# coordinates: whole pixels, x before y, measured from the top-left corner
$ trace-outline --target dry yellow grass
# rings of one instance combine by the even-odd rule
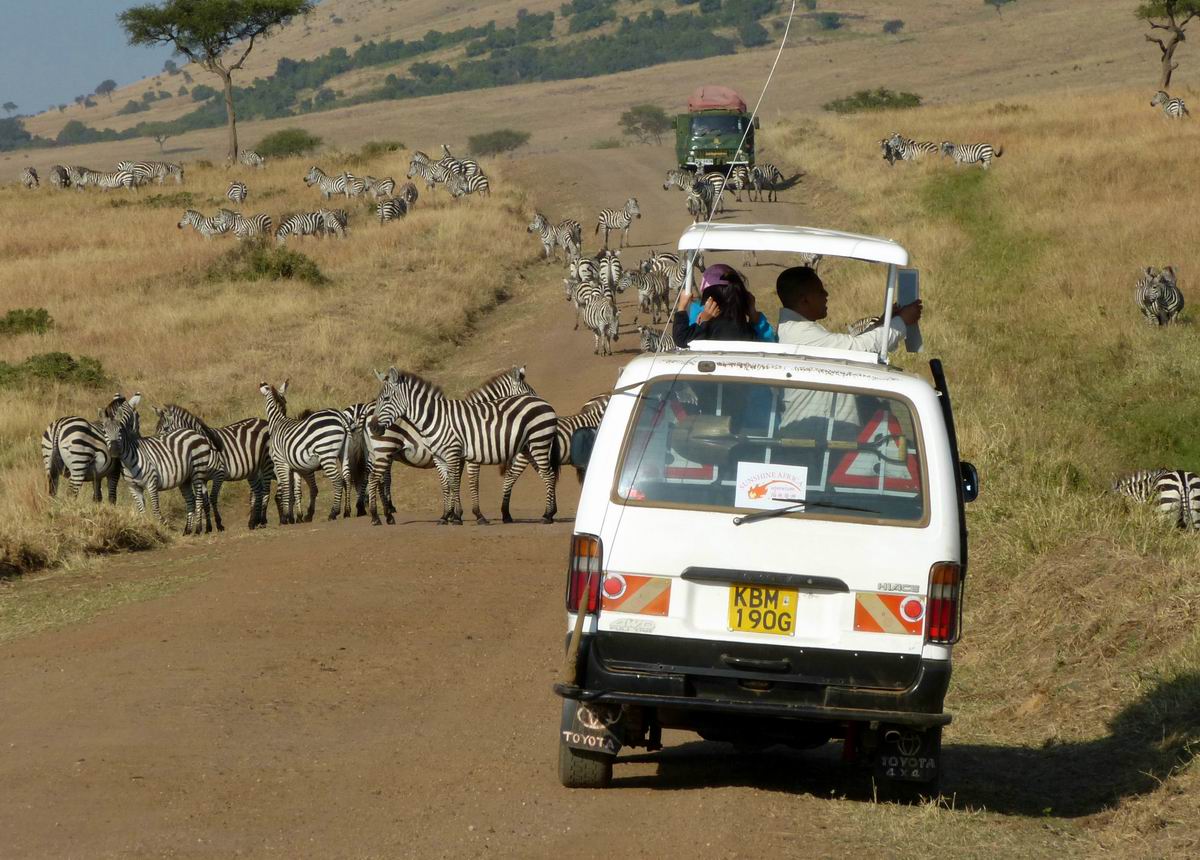
[[[234,246],[232,236],[206,240],[190,229],[176,230],[184,205],[150,206],[152,195],[187,191],[206,214],[214,214],[232,177],[244,179],[251,191],[243,212],[269,212],[277,225],[285,213],[318,209],[321,194],[302,183],[310,163],[320,163],[331,173],[346,166],[348,155],[331,152],[309,159],[273,160],[265,171],[189,167],[185,186],[146,187],[139,192],[0,191],[0,207],[20,218],[24,229],[0,236],[0,291],[7,307],[46,307],[56,323],[48,334],[0,338],[0,360],[16,363],[35,353],[59,351],[98,358],[122,392],[142,391],[149,404],[180,403],[215,423],[264,414],[258,383],[291,377],[291,408],[342,406],[375,396],[374,366],[426,367],[469,334],[473,320],[503,300],[512,271],[536,255],[526,237],[522,192],[506,189],[502,170],[488,165],[496,190],[490,199],[470,198],[452,203],[445,191],[424,192],[409,218],[380,226],[365,202],[333,201],[351,211],[350,237],[344,241],[290,238],[288,246],[309,255],[332,281],[324,287],[289,281],[225,281],[206,278],[206,271]],[[127,512],[95,514],[89,500],[78,505],[46,502],[38,442],[45,425],[62,414],[92,417],[112,392],[59,385],[30,390],[0,390],[0,562],[26,567],[61,561],[75,551],[93,551],[108,531],[141,523]],[[397,151],[374,160],[353,162],[356,173],[404,179],[408,154]],[[137,540],[161,540],[156,526]],[[167,512],[177,511],[173,492]],[[240,501],[240,484],[230,496]]]

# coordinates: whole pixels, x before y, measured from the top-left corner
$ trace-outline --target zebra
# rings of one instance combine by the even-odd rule
[[[78,190],[83,190],[87,183],[86,177],[90,175],[99,172],[89,168],[75,165],[65,166],[69,180],[69,184],[73,186]]]
[[[575,310],[575,321],[573,330],[578,330],[580,317],[586,305],[594,301],[605,301],[615,307],[615,294],[602,286],[597,282],[592,280],[579,280],[568,278],[564,280],[568,300],[574,304]]]
[[[289,235],[302,236],[315,235],[319,237],[324,235],[325,227],[322,215],[318,212],[307,212],[294,214],[283,219],[276,231],[275,238],[277,245],[283,245]]]
[[[654,328],[639,325],[640,344],[642,352],[671,352],[677,349],[670,332],[664,331],[660,332]]]
[[[678,188],[685,191],[689,190],[695,181],[696,177],[694,172],[689,170],[675,169],[671,169],[666,172],[666,177],[663,183],[663,190],[669,190],[672,188]]]
[[[693,218],[693,224],[712,219],[712,210],[711,189],[707,184],[698,182],[687,190],[685,203],[688,214]]]
[[[210,239],[214,236],[226,233],[231,229],[232,224],[219,215],[215,217],[207,217],[193,209],[187,209],[176,226],[180,229],[190,225],[206,239]]]
[[[546,259],[557,258],[558,248],[562,248],[568,260],[577,259],[581,251],[582,243],[581,239],[582,225],[573,219],[565,219],[556,226],[552,226],[545,215],[536,211],[533,219],[527,227],[527,232],[538,234],[543,246],[543,251]]]
[[[1117,480],[1113,485],[1113,490],[1141,502],[1157,502],[1160,513],[1173,519],[1176,527],[1188,530],[1200,530],[1200,475],[1189,471],[1157,469],[1138,471]]]
[[[535,212],[533,220],[527,226],[527,233],[537,233],[542,245],[545,259],[557,258],[558,238],[556,228],[552,227],[545,215],[540,212]]]
[[[84,170],[74,184],[81,189],[88,185],[93,185],[106,191],[115,188],[126,188],[136,190],[138,183],[134,174],[130,171],[97,172]]]
[[[555,449],[557,415],[548,402],[534,395],[519,395],[492,402],[476,403],[446,398],[441,389],[429,381],[410,373],[402,373],[392,366],[386,374],[375,373],[382,385],[377,400],[372,432],[377,434],[401,416],[412,425],[432,454],[443,488],[443,522],[462,522],[460,486],[464,462],[510,465],[518,454],[525,453],[534,463],[546,487],[546,503],[542,522],[551,523],[557,510],[555,495],[558,470],[558,453]]]
[[[573,295],[574,282],[590,282],[598,284],[600,279],[599,266],[595,259],[581,257],[569,261],[568,266],[567,292],[566,299],[571,302]]]
[[[741,203],[741,191],[751,189],[751,181],[750,172],[747,166],[739,164],[732,167],[730,170],[726,181],[728,186],[732,187],[735,193],[735,201]]]
[[[418,191],[416,185],[410,181],[406,181],[399,189],[398,197],[405,200],[408,204],[410,209],[418,199]]]
[[[882,317],[877,315],[861,318],[852,322],[846,326],[846,330],[849,335],[854,336],[861,335],[878,328],[882,325]]]
[[[139,515],[146,512],[145,498],[149,496],[151,510],[163,526],[167,524],[159,505],[159,491],[179,487],[188,512],[183,534],[200,534],[202,517],[205,532],[212,532],[212,515],[205,483],[211,479],[218,493],[221,476],[221,466],[216,452],[204,434],[191,429],[180,429],[147,437],[141,435],[137,408],[142,396],[138,393],[116,408],[113,415],[105,417],[104,409],[100,411],[104,436],[111,456],[120,458],[123,475],[130,485]]]
[[[481,172],[478,163],[470,159],[459,159],[452,155],[446,145],[441,144],[444,155],[441,163],[453,162],[458,166],[455,171],[466,177],[474,176]]]
[[[51,167],[49,172],[51,185],[60,189],[64,189],[71,186],[71,177],[66,167],[56,164]]]
[[[406,216],[408,212],[409,205],[404,198],[391,198],[382,200],[378,203],[377,210],[377,217],[381,225],[389,221],[397,220]]]
[[[490,197],[490,182],[487,176],[481,172],[472,176],[456,177],[448,183],[448,187],[453,197],[459,197],[471,194],[477,194]]]
[[[331,177],[326,174],[318,167],[314,165],[306,175],[304,182],[310,187],[316,186],[326,200],[330,199],[335,194],[345,194],[345,173],[336,177]]]
[[[750,172],[751,198],[753,200],[753,194],[757,194],[757,200],[761,203],[763,189],[767,189],[767,202],[776,202],[778,189],[785,179],[782,172],[774,163],[764,162],[756,165]]]
[[[138,162],[125,160],[117,163],[117,169],[130,171],[134,174],[140,184],[146,183],[153,178],[158,185],[162,185],[167,176],[174,176],[177,185],[183,183],[183,169],[179,164],[158,161]]]
[[[240,150],[238,157],[238,163],[258,169],[263,169],[266,165],[265,159],[259,154],[252,150]]]
[[[410,164],[429,164],[433,163],[429,155],[420,150],[417,150],[412,153],[410,160]]]
[[[347,199],[362,196],[367,192],[367,185],[365,180],[355,176],[347,171],[342,173],[338,178],[342,184],[342,192]]]
[[[370,176],[363,177],[367,193],[370,193],[374,199],[378,200],[384,198],[389,198],[393,196],[396,186],[395,180],[390,177],[386,177],[382,179],[376,179]]]
[[[892,154],[891,160],[916,161],[927,155],[935,155],[940,151],[944,152],[945,143],[940,146],[932,141],[918,141],[904,137],[898,132],[893,132],[887,142]]]
[[[294,419],[287,417],[286,391],[289,383],[286,379],[278,389],[266,382],[260,383],[259,390],[265,399],[269,436],[269,449],[278,486],[276,498],[281,524],[293,524],[297,522],[294,493],[290,491],[292,473],[297,473],[309,488],[309,501],[307,511],[299,521],[308,522],[314,518],[317,494],[315,472],[320,468],[334,486],[334,501],[329,516],[330,521],[336,519],[340,513],[349,518],[350,504],[352,424],[341,411],[333,409],[304,412]],[[285,508],[283,501],[285,494],[287,503]]]
[[[248,189],[245,183],[239,181],[235,181],[230,184],[225,196],[236,205],[244,203],[248,195]]]
[[[322,208],[315,213],[321,218],[322,231],[323,235],[334,235],[342,239],[346,238],[348,227],[348,213],[343,209],[332,210]]]
[[[636,198],[630,197],[621,210],[602,209],[598,215],[594,234],[598,234],[602,227],[604,231],[604,247],[608,248],[608,238],[610,230],[621,230],[622,234],[619,247],[624,247],[632,221],[634,217],[641,218],[641,213]]]
[[[101,425],[77,416],[64,416],[51,423],[42,434],[41,449],[50,497],[56,496],[60,477],[64,473],[68,476],[72,497],[77,497],[83,481],[89,477],[93,480],[94,502],[102,502],[101,483],[107,481],[109,502],[115,504],[121,471],[119,459],[110,456]],[[119,391],[105,409],[105,417],[111,416],[125,400]]]
[[[1173,323],[1185,304],[1183,295],[1177,284],[1177,279],[1173,267],[1169,266],[1160,271],[1148,266],[1135,286],[1135,301],[1149,324],[1161,326]]]
[[[1003,147],[993,147],[988,143],[972,144],[957,144],[947,141],[942,141],[940,148],[942,155],[951,157],[957,165],[980,163],[985,170],[989,168],[993,157],[998,158],[1003,155]]]
[[[451,175],[450,171],[442,165],[422,162],[412,161],[406,176],[409,180],[417,176],[425,181],[428,190],[434,189],[437,183],[447,183]]]
[[[267,525],[266,511],[271,481],[274,475],[269,453],[269,426],[262,418],[246,418],[218,428],[211,428],[201,419],[181,406],[169,404],[161,410],[155,410],[157,418],[156,435],[177,429],[187,428],[203,434],[217,454],[224,481],[246,480],[250,486],[251,504],[248,528]],[[222,530],[218,504],[219,485],[215,485],[210,493],[212,510],[218,530]]]
[[[1150,104],[1153,107],[1161,105],[1165,116],[1172,119],[1180,119],[1191,116],[1182,98],[1171,98],[1167,92],[1160,90],[1156,94]]]
[[[601,286],[607,293],[611,294],[623,291],[620,286],[622,282],[623,269],[619,256],[620,252],[604,249],[596,257],[598,279]]]
[[[727,180],[726,176],[719,172],[711,172],[697,177],[697,182],[701,184],[702,193],[707,193],[708,207],[711,216],[711,212],[721,213],[725,212],[723,195]],[[707,192],[703,191],[707,187]]]
[[[236,212],[233,224],[233,230],[236,238],[240,240],[250,238],[257,238],[269,236],[273,233],[273,221],[267,213],[258,213],[248,217]]]
[[[589,298],[582,307],[582,313],[585,325],[594,334],[594,355],[612,355],[612,343],[619,339],[619,310],[606,296]]]
[[[26,189],[32,190],[39,187],[39,178],[36,169],[31,166],[27,166],[22,171],[20,179],[21,185]]]
[[[562,220],[557,226],[556,230],[557,242],[569,259],[579,258],[582,253],[582,224],[574,219],[568,218]]]
[[[623,292],[632,286],[636,289],[639,300],[639,312],[651,314],[652,323],[658,324],[660,308],[665,312],[669,303],[669,295],[670,287],[668,274],[661,271],[639,272],[629,271],[623,275],[619,291]]]

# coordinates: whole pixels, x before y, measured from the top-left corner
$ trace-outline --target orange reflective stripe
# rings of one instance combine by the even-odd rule
[[[854,629],[861,632],[884,633],[908,635],[918,635],[922,633],[924,620],[924,602],[920,597],[900,594],[885,594],[866,592],[857,592],[855,602]],[[905,607],[910,611],[906,616]],[[916,618],[909,617],[915,614]]]
[[[672,581],[668,578],[609,572],[606,576],[602,609],[606,611],[658,616],[668,616]]]

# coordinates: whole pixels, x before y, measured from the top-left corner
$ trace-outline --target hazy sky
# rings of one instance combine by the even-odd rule
[[[130,47],[116,19],[118,12],[137,4],[140,0],[0,0],[0,102],[12,101],[18,104],[20,114],[30,114],[42,111],[52,104],[71,103],[74,96],[92,92],[103,79],[110,78],[123,85],[161,70],[164,61],[172,56],[170,49]]]

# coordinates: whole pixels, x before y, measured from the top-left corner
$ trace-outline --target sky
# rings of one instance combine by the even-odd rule
[[[118,13],[145,0],[0,0],[0,102],[15,101],[21,114],[34,114],[45,110],[52,104],[71,103],[76,95],[91,93],[101,81],[110,78],[123,85],[157,72],[172,55],[170,48],[130,47],[116,17]]]

